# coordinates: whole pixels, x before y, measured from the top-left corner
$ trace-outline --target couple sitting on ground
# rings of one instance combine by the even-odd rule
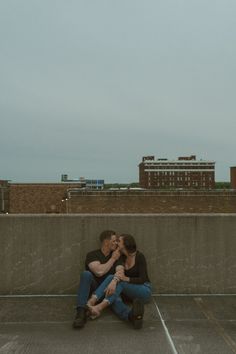
[[[123,234],[118,237],[114,231],[108,230],[104,230],[100,236],[101,248],[87,254],[85,263],[86,269],[81,275],[77,299],[77,313],[73,323],[73,328],[82,328],[85,324],[88,316],[93,319],[99,317],[103,309],[110,306],[115,314],[121,319],[132,323],[135,329],[141,328],[143,319],[144,309],[144,304],[150,300],[151,296],[151,286],[147,271],[146,261],[144,256],[141,252],[137,250],[135,240],[133,236],[127,234]],[[124,297],[132,302],[132,308],[124,301]]]

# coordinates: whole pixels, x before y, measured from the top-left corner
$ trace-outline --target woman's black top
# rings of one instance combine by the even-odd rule
[[[145,257],[141,252],[137,251],[135,258],[135,262],[134,266],[129,269],[125,269],[125,275],[130,278],[130,281],[128,282],[135,284],[142,284],[146,282],[150,282],[147,271],[147,265]]]

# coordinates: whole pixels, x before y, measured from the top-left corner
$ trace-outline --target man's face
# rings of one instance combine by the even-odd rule
[[[109,242],[110,250],[113,251],[117,248],[117,239],[116,235],[112,235],[110,240]]]

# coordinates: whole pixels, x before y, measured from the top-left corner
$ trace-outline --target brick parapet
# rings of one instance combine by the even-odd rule
[[[10,213],[66,213],[66,202],[61,201],[66,197],[68,188],[78,188],[81,186],[79,184],[55,183],[41,183],[39,184],[11,184],[9,188],[9,201],[10,205],[9,209]]]
[[[62,200],[68,197],[68,189],[72,190],[80,187],[75,184],[60,183],[54,184],[10,184],[9,193],[10,213],[236,213],[236,191],[229,190],[193,191],[167,191],[145,190],[115,190],[97,191],[77,190],[71,194],[69,199],[63,202]]]

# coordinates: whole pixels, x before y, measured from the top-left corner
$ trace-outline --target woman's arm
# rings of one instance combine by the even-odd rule
[[[136,277],[130,277],[129,280],[130,278],[129,282],[135,284],[142,284],[146,282],[148,278],[147,273],[147,265],[146,260],[143,254],[139,253],[139,254],[136,260],[136,265],[138,270],[137,274],[138,273]]]
[[[147,265],[146,260],[143,254],[139,253],[136,257],[135,263],[135,267],[137,268],[136,274],[137,272],[137,276],[133,277],[134,276],[129,276],[125,275],[125,272],[126,271],[117,272],[116,275],[120,280],[128,282],[135,284],[141,284],[145,283],[148,279],[147,272]],[[130,274],[129,273],[129,270],[127,270],[126,273]]]

